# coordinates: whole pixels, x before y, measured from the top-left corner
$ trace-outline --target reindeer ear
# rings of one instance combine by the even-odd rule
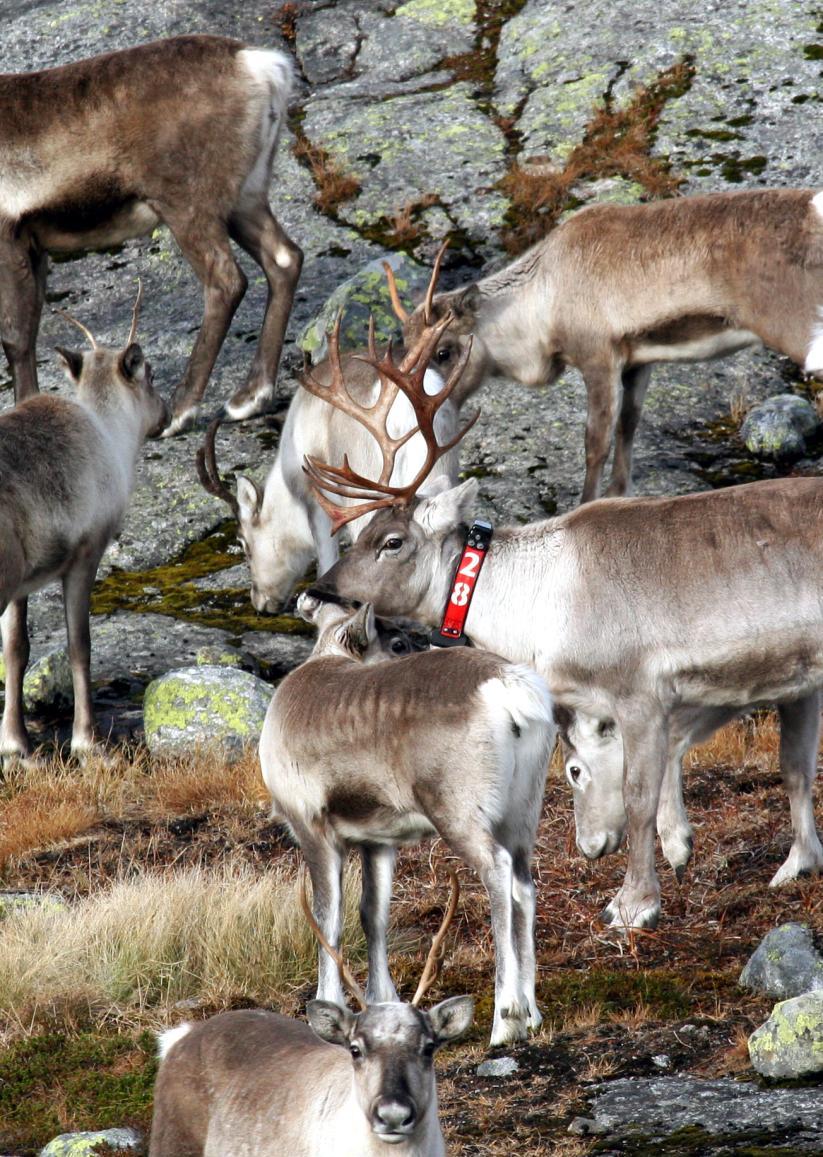
[[[376,637],[376,627],[373,606],[369,603],[365,603],[351,616],[342,622],[335,632],[335,636],[340,644],[349,652],[354,655],[361,655],[366,652],[370,644]]]
[[[262,498],[259,488],[253,480],[243,475],[238,475],[236,481],[238,506],[242,521],[253,522],[258,519],[262,503]]]
[[[312,1029],[322,1040],[347,1047],[355,1022],[355,1016],[348,1010],[330,1001],[312,1000],[307,1003],[306,1013],[309,1024]]]
[[[470,478],[457,486],[420,501],[414,509],[413,519],[434,536],[443,536],[459,526],[470,522],[477,502],[479,484],[477,478]]]
[[[124,375],[129,381],[133,381],[143,377],[143,368],[145,365],[145,359],[141,347],[135,343],[131,343],[122,354],[120,358],[120,367]]]
[[[481,295],[476,283],[472,283],[461,291],[455,293],[448,298],[448,302],[457,318],[468,318],[472,319],[476,317],[480,307]]]
[[[467,1031],[474,1019],[474,999],[469,996],[459,996],[446,999],[429,1010],[427,1014],[435,1034],[437,1046],[444,1044],[457,1038]]]
[[[68,376],[75,382],[79,382],[82,371],[83,363],[83,353],[58,346],[54,348],[62,359]]]

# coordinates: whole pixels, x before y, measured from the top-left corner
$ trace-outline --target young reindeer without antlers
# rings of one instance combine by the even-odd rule
[[[713,359],[763,344],[791,358],[809,374],[823,374],[823,192],[807,189],[754,189],[671,199],[637,205],[597,204],[578,211],[506,268],[452,292],[439,294],[407,319],[406,340],[413,343],[421,325],[428,326],[446,311],[454,313],[454,336],[472,334],[475,340],[468,373],[474,386],[494,371],[527,385],[551,384],[569,365],[579,370],[586,384],[588,408],[585,436],[586,468],[582,502],[597,498],[612,441],[615,455],[608,495],[625,495],[630,489],[633,440],[654,363]]]
[[[434,1053],[469,1029],[474,1014],[471,996],[452,997],[423,1012],[418,1005],[435,978],[438,956],[457,905],[457,879],[453,872],[450,904],[431,950],[415,996],[410,1005],[396,1001],[368,1004],[342,958],[326,941],[309,908],[304,888],[300,899],[306,916],[325,951],[330,953],[360,1009],[352,1014],[343,1002],[309,1001],[306,1011],[309,1025],[261,1009],[226,1012],[197,1025],[184,1024],[161,1035],[159,1048],[161,1059],[156,1085],[149,1157],[284,1157],[312,1157],[333,1153],[338,1157],[368,1157],[384,1152],[383,1145],[390,1144],[407,1157],[445,1157],[445,1144],[438,1118]]]
[[[317,583],[315,594],[371,601],[382,615],[408,615],[433,627],[442,622],[444,606],[460,604],[464,615],[456,637],[535,667],[546,679],[556,704],[595,720],[614,719],[622,737],[629,855],[625,882],[603,915],[614,926],[654,926],[661,903],[654,859],[655,822],[666,767],[675,757],[671,737],[689,735],[704,710],[735,712],[756,703],[797,701],[810,702],[823,683],[823,478],[782,479],[675,498],[604,500],[534,525],[497,529],[487,550],[481,574],[466,566],[466,531],[478,498],[476,479],[431,497],[380,486],[347,470],[312,462],[306,467],[316,484],[333,493],[364,494],[375,517],[355,544]],[[797,730],[802,750],[792,756],[790,789],[795,845],[775,883],[823,867],[823,854],[815,832],[812,796],[819,717],[813,711]],[[475,585],[473,602],[453,582],[457,565]]]
[[[397,452],[390,477],[393,484],[406,484],[424,462],[426,447],[422,436],[415,431],[414,410],[405,395],[375,374],[372,362],[377,358],[373,340],[365,359],[361,353],[339,353],[340,318],[329,336],[329,355],[306,376],[292,399],[281,434],[277,455],[262,490],[250,477],[238,475],[235,494],[221,478],[216,460],[215,439],[221,418],[211,424],[197,458],[199,479],[206,490],[228,504],[238,523],[238,532],[251,572],[251,601],[258,611],[276,613],[283,608],[298,581],[315,558],[321,573],[335,562],[340,552],[328,518],[302,468],[305,457],[336,461],[346,454],[356,470],[366,474],[380,469],[381,462],[372,429],[383,417],[393,436],[410,435]],[[433,422],[438,441],[453,446],[434,462],[429,483],[457,482],[458,463],[454,437],[458,424],[458,407],[466,395],[465,373],[453,374],[464,346],[441,328],[432,347],[430,330],[425,328],[403,362],[409,366],[424,365],[422,390],[441,399]],[[358,516],[349,523],[351,538],[356,538],[368,522],[368,516]],[[385,267],[396,310],[403,311],[390,266]],[[433,294],[439,263],[435,267],[428,291]],[[444,388],[444,374],[450,374],[448,386]],[[332,398],[341,400],[341,406],[330,404]]]
[[[160,223],[167,225],[204,290],[204,319],[182,379],[174,393],[172,420],[166,435],[190,426],[233,317],[248,283],[231,250],[233,240],[263,269],[269,295],[256,353],[246,381],[225,408],[233,421],[263,411],[271,404],[286,326],[303,256],[271,213],[267,194],[292,84],[292,65],[288,55],[217,36],[191,35],[162,40],[33,73],[0,75],[0,339],[11,366],[17,402],[37,391],[36,338],[45,294],[47,255],[103,248],[149,233]]]
[[[362,858],[363,884],[360,913],[368,945],[369,970],[367,996],[371,1003],[398,999],[388,969],[386,934],[396,847],[437,833],[479,875],[488,893],[496,957],[495,1006],[491,1045],[522,1039],[541,1022],[534,995],[535,969],[533,934],[535,895],[531,864],[549,756],[555,736],[550,700],[543,681],[532,671],[480,650],[430,651],[371,666],[364,663],[376,645],[373,610],[368,603],[341,619],[340,608],[303,594],[297,608],[320,627],[314,654],[280,683],[269,707],[260,742],[260,762],[275,814],[287,821],[312,873],[315,916],[329,945],[338,946],[342,919],[342,874],[347,848],[357,847]],[[318,998],[342,1001],[340,981],[329,953],[320,952]]]
[[[27,596],[59,577],[62,582],[74,694],[73,752],[89,750],[94,744],[90,672],[89,599],[100,558],[119,528],[131,494],[137,457],[145,437],[159,434],[168,418],[166,402],[154,391],[150,367],[135,339],[142,291],[138,291],[127,345],[120,351],[101,349],[87,328],[66,315],[90,341],[92,349],[83,353],[57,348],[68,374],[77,387],[77,399],[35,395],[0,416],[0,523],[3,545],[0,567],[0,625],[6,669],[5,703],[0,738],[0,755],[29,755],[30,745],[23,720],[22,681],[29,655]]]

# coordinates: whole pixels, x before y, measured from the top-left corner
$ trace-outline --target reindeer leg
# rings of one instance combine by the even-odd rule
[[[308,865],[312,883],[314,916],[330,946],[335,949],[339,949],[342,926],[342,880],[343,858],[339,850],[326,840],[295,829],[295,833]],[[319,946],[317,999],[332,1001],[345,1007],[345,994],[336,962]]]
[[[606,492],[607,496],[622,496],[632,493],[632,463],[633,443],[652,369],[651,365],[643,365],[624,370],[622,374],[622,397],[620,413],[617,425],[611,482]]]
[[[38,392],[36,361],[36,341],[45,294],[45,282],[47,255],[32,251],[26,239],[5,237],[0,230],[0,340],[9,363],[14,384],[15,402],[19,402]]]
[[[368,980],[366,995],[368,1003],[392,1002],[399,1000],[389,972],[387,945],[387,932],[392,884],[396,854],[394,847],[386,845],[365,844],[360,847],[362,866],[362,888],[360,908],[360,916],[368,947]]]
[[[172,400],[172,419],[162,435],[168,437],[187,429],[194,421],[211,372],[228,330],[233,316],[246,291],[247,279],[235,260],[224,223],[215,219],[205,223],[191,212],[177,212],[153,205],[171,231],[182,251],[204,288],[204,318],[182,380],[175,389]]]
[[[614,364],[598,364],[581,367],[587,390],[587,421],[585,435],[586,470],[581,504],[599,497],[603,470],[611,448],[617,415],[617,406],[620,393],[620,368]]]
[[[789,798],[794,840],[787,859],[771,880],[770,886],[775,887],[795,878],[799,875],[823,871],[823,847],[816,831],[812,793],[817,771],[817,755],[820,725],[820,692],[815,692],[803,698],[777,705],[781,723],[780,762],[783,779]]]
[[[268,287],[267,306],[254,357],[246,382],[225,406],[226,415],[235,421],[266,411],[271,408],[286,329],[303,261],[302,251],[288,236],[272,214],[267,201],[263,200],[250,207],[238,209],[229,220],[229,231],[234,240],[251,256],[264,272]]]
[[[62,581],[69,656],[72,673],[74,700],[74,713],[71,747],[72,754],[88,752],[95,748],[90,663],[91,652],[90,633],[90,595],[101,553],[95,549],[78,558],[73,565],[65,574]]]
[[[528,1005],[528,1026],[535,1030],[543,1021],[537,1006],[535,990],[536,964],[534,941],[534,928],[536,904],[536,893],[530,867],[532,855],[532,847],[516,848],[513,855],[513,929],[519,963],[520,985]]]
[[[9,603],[0,619],[0,631],[2,635],[3,655],[5,662],[5,694],[3,715],[0,727],[0,756],[28,756],[31,752],[31,744],[25,727],[23,711],[23,678],[30,654],[30,649],[27,625],[27,599],[23,598]]]
[[[668,721],[661,707],[652,699],[621,703],[615,712],[624,743],[624,798],[626,807],[629,850],[627,869],[623,885],[603,913],[604,922],[615,928],[656,927],[660,912],[660,890],[655,867],[655,828],[662,782],[664,777],[668,752]]]

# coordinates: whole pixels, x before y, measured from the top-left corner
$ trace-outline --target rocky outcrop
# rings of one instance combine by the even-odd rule
[[[104,1130],[60,1134],[41,1150],[40,1157],[94,1157],[103,1147],[116,1150],[135,1150],[142,1149],[143,1143],[142,1135],[134,1129],[126,1128],[116,1128]]]

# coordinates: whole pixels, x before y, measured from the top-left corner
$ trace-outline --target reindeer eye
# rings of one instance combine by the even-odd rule
[[[393,553],[399,551],[403,544],[403,539],[398,536],[391,536],[385,540],[380,551],[386,551]]]
[[[577,783],[582,772],[582,770],[580,766],[576,764],[570,764],[567,769],[569,776],[573,783]]]
[[[435,359],[438,363],[442,364],[451,359],[451,349],[448,347],[442,347],[437,349],[435,355]]]
[[[395,654],[404,654],[409,653],[410,647],[406,640],[401,637],[396,637],[391,640],[390,647],[391,652]]]
[[[354,1044],[350,1044],[350,1053],[353,1059],[360,1059],[362,1056],[362,1051],[358,1045]]]
[[[435,1054],[436,1045],[434,1041],[428,1041],[424,1043],[421,1051],[423,1056],[429,1058]]]

